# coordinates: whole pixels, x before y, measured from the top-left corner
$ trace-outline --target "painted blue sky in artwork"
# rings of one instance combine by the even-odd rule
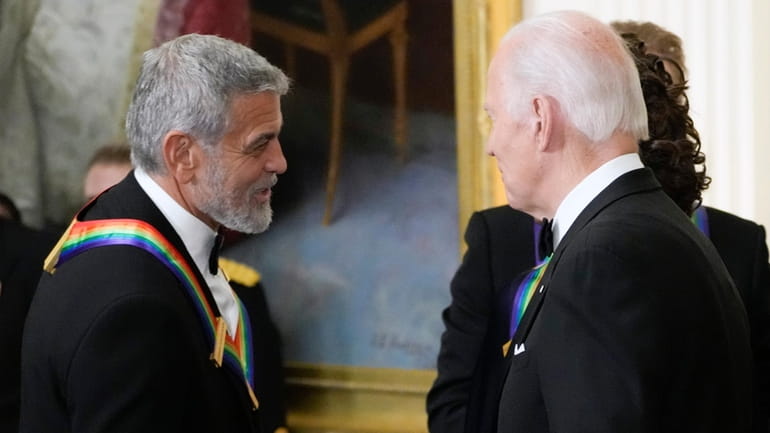
[[[322,226],[327,137],[325,99],[307,91],[284,101],[285,125],[282,140],[290,167],[274,191],[275,220],[268,232],[249,238],[225,251],[225,255],[255,266],[262,274],[270,308],[282,334],[286,361],[395,368],[434,368],[443,326],[440,313],[449,303],[449,282],[459,263],[455,137],[454,121],[449,115],[410,112],[410,158],[403,164],[398,162],[392,144],[391,110],[359,103],[350,103],[346,117],[345,148],[336,197],[333,224]]]

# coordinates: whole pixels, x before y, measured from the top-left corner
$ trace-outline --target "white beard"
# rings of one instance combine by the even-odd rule
[[[272,210],[269,200],[260,204],[254,199],[261,190],[272,187],[277,182],[277,176],[273,175],[269,180],[251,185],[243,196],[234,191],[224,189],[225,172],[219,163],[214,163],[206,169],[204,182],[195,188],[195,193],[199,209],[218,223],[232,230],[250,234],[263,232],[268,228],[272,220]]]

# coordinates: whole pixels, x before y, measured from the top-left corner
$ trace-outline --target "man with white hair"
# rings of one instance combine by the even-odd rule
[[[751,360],[747,316],[730,277],[712,245],[663,191],[651,171],[643,166],[637,153],[639,140],[647,138],[647,116],[637,70],[621,39],[610,27],[580,12],[560,12],[539,16],[518,24],[505,37],[489,68],[485,108],[493,123],[486,150],[497,159],[510,206],[547,221],[541,238],[552,240],[552,254],[519,285],[514,300],[510,340],[502,350],[512,360],[501,395],[498,428],[499,432],[744,432],[750,426]]]
[[[288,77],[250,48],[219,37],[193,34],[180,37],[147,52],[126,119],[126,131],[135,170],[80,211],[48,259],[25,326],[22,353],[21,432],[259,432],[259,395],[255,392],[253,339],[250,316],[218,267],[218,231],[222,226],[247,233],[264,232],[271,220],[271,188],[287,167],[278,138],[282,125],[280,97],[288,91]]]

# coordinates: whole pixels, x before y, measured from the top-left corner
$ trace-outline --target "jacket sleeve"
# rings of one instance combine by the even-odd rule
[[[473,375],[478,361],[487,329],[494,291],[490,265],[489,238],[489,228],[481,213],[474,213],[467,226],[465,237],[468,249],[451,283],[452,302],[443,312],[445,330],[441,338],[441,345],[437,363],[438,376],[427,396],[427,406],[429,429],[432,433],[459,433],[464,431],[466,422],[466,412],[471,391]]]

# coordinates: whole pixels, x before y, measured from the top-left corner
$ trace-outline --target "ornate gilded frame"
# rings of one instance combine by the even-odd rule
[[[505,197],[499,173],[494,160],[487,155],[484,148],[488,132],[488,119],[483,107],[487,68],[498,43],[513,23],[521,19],[522,9],[521,0],[454,0],[455,99],[456,103],[459,224],[460,236],[473,211],[505,203]]]

